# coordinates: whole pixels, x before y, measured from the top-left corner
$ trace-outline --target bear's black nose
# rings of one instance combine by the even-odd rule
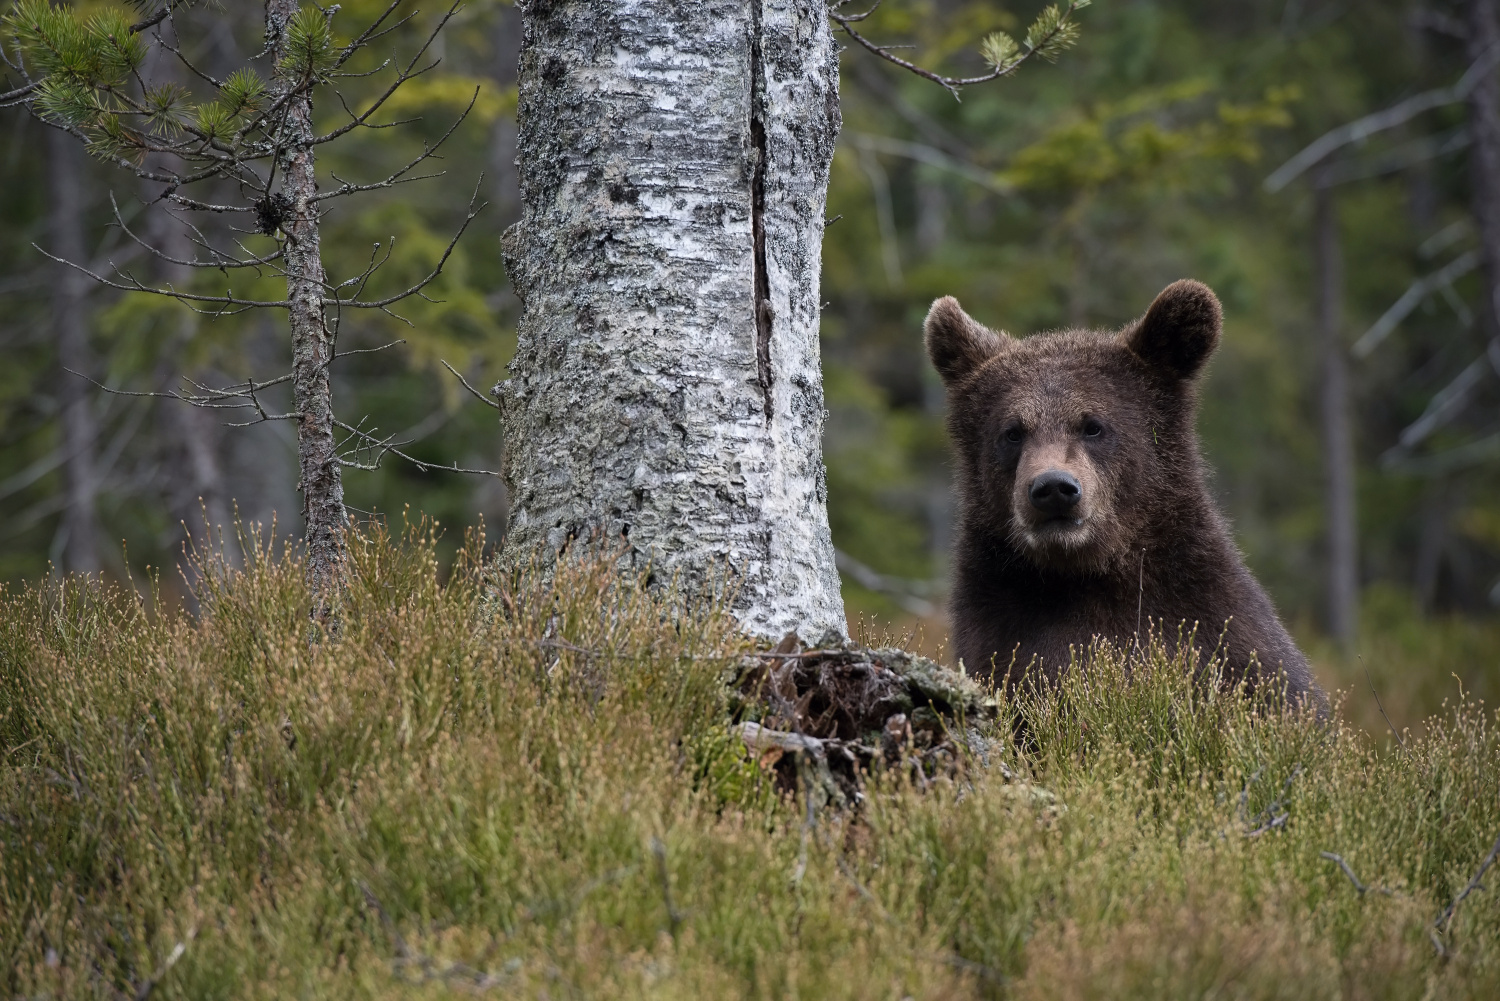
[[[1029,494],[1032,505],[1038,510],[1050,515],[1064,515],[1076,506],[1081,498],[1081,486],[1076,478],[1066,471],[1055,469],[1039,474],[1030,485]]]

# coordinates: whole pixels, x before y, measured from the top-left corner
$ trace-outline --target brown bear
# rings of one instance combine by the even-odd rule
[[[1221,337],[1221,307],[1210,288],[1186,279],[1166,287],[1142,317],[1115,333],[1067,330],[1018,339],[976,323],[951,296],[936,300],[925,322],[925,346],[947,389],[949,429],[956,457],[960,512],[950,606],[955,650],[969,671],[1017,680],[1040,675],[1052,681],[1098,637],[1126,647],[1153,629],[1168,640],[1191,635],[1204,657],[1221,656],[1232,679],[1284,679],[1290,695],[1324,708],[1327,700],[1261,587],[1244,565],[1226,522],[1209,495],[1196,430],[1197,378]]]

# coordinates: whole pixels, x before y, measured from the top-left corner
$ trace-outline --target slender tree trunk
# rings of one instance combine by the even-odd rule
[[[1452,484],[1445,477],[1436,477],[1429,483],[1421,504],[1420,513],[1421,524],[1416,555],[1414,585],[1420,607],[1424,614],[1430,614],[1435,610],[1447,533],[1447,525]]]
[[[189,536],[207,534],[211,545],[214,530],[227,527],[233,519],[220,456],[222,449],[221,411],[198,408],[173,401],[161,401],[156,418],[163,423],[162,441],[171,443],[185,462],[170,464],[172,479],[166,491],[171,514]],[[152,242],[166,257],[156,261],[158,277],[165,284],[178,289],[191,289],[195,278],[195,268],[170,262],[194,259],[198,251],[181,219],[171,212],[151,213]],[[178,360],[186,355],[200,331],[200,314],[179,304],[180,319],[173,335],[166,342],[166,356]],[[191,82],[179,61],[164,50],[154,49],[147,77],[163,83],[185,85]],[[201,386],[221,382],[216,373],[201,369],[190,374],[191,380]],[[149,204],[160,186],[147,184],[142,195]],[[210,65],[203,68],[212,73],[225,76],[230,68]],[[170,169],[191,173],[186,164],[173,158]],[[180,47],[182,40],[178,35],[171,40]]]
[[[513,223],[520,214],[520,203],[516,164],[517,125],[511,117],[500,114],[493,123],[490,140],[490,177],[493,207],[503,226]],[[495,20],[492,50],[492,78],[502,86],[516,83],[519,42],[521,31],[521,14],[513,8],[496,4],[493,15]]]
[[[818,342],[820,255],[828,174],[839,125],[836,54],[821,0],[535,0],[524,7],[518,140],[523,217],[505,238],[507,270],[524,304],[517,355],[502,393],[507,475],[513,505],[504,560],[511,566],[559,552],[574,538],[624,545],[626,562],[700,591],[728,570],[737,585],[736,611],[747,630],[768,637],[795,630],[810,641],[844,637],[846,627],[826,513],[820,438],[824,417]]]
[[[1348,364],[1342,329],[1343,275],[1334,194],[1321,175],[1315,178],[1315,229],[1318,319],[1321,338],[1322,378],[1320,390],[1321,429],[1324,456],[1328,544],[1328,626],[1331,634],[1349,651],[1356,640],[1358,609],[1358,569],[1355,458],[1349,416]]]
[[[65,460],[63,467],[67,501],[62,526],[66,541],[63,551],[63,568],[70,572],[93,572],[100,569],[96,496],[98,488],[95,457],[98,429],[91,405],[91,386],[82,378],[64,371],[59,373],[59,391]],[[66,261],[80,263],[87,260],[83,224],[83,185],[84,153],[74,138],[58,129],[46,128],[50,165],[52,253]],[[54,266],[53,309],[56,347],[60,366],[85,375],[93,376],[95,367],[90,341],[85,300],[89,291],[89,279],[75,268],[59,264]]]
[[[1497,87],[1495,68],[1468,95],[1468,110],[1472,140],[1470,150],[1473,210],[1481,243],[1481,271],[1485,289],[1479,314],[1480,330],[1488,342],[1500,338],[1500,91]],[[1468,57],[1472,61],[1491,56],[1495,47],[1500,44],[1500,20],[1497,16],[1497,0],[1469,0],[1466,8]]]
[[[335,585],[343,557],[343,531],[347,524],[340,470],[335,444],[329,367],[336,346],[322,306],[325,291],[324,268],[321,260],[318,204],[312,200],[316,192],[311,93],[305,90],[289,99],[281,139],[283,151],[278,167],[282,177],[281,193],[288,201],[280,227],[285,235],[285,263],[293,354],[293,400],[298,419],[298,451],[305,531],[306,571],[309,581],[320,594]],[[299,6],[298,0],[266,0],[266,35],[273,59],[279,63],[287,48],[287,29]],[[299,80],[281,79],[282,94],[298,86]]]

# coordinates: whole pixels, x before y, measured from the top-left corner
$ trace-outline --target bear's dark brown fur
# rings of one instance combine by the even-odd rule
[[[935,301],[925,323],[926,349],[946,385],[961,507],[950,610],[956,651],[970,671],[1018,678],[1038,670],[1051,681],[1097,637],[1125,647],[1152,628],[1169,641],[1191,634],[1205,657],[1220,655],[1233,678],[1285,677],[1290,692],[1323,707],[1327,700],[1265,594],[1244,564],[1207,489],[1196,431],[1197,377],[1221,337],[1221,309],[1215,295],[1200,282],[1180,281],[1163,290],[1143,317],[1116,333],[1070,330],[1017,339],[978,324],[949,296]]]

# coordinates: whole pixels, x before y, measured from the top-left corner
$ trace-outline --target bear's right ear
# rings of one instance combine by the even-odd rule
[[[1175,381],[1190,379],[1199,372],[1219,343],[1222,326],[1222,310],[1218,299],[1207,286],[1193,280],[1181,280],[1170,285],[1159,294],[1142,318],[1123,332],[1122,337],[1127,347],[1142,360]]]
[[[934,302],[924,323],[924,340],[930,359],[945,383],[949,385],[963,378],[1001,351],[1010,339],[1007,335],[990,330],[968,316],[955,298],[946,295]]]

